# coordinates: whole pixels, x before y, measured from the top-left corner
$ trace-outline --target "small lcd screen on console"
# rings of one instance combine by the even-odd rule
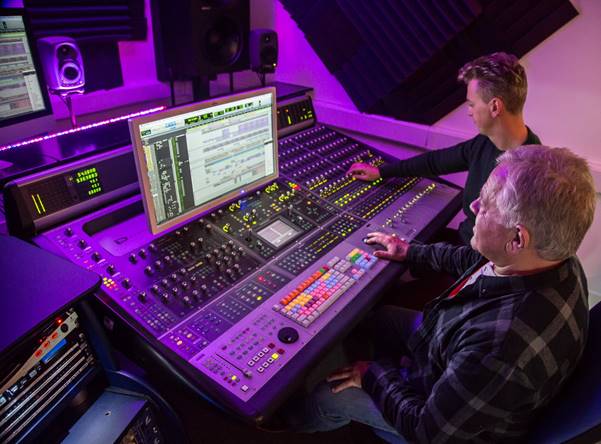
[[[266,88],[246,93],[229,96],[130,120],[130,127],[136,164],[146,211],[152,232],[156,234],[213,208],[237,196],[277,178],[278,172],[276,108],[274,88]]]
[[[258,231],[257,234],[260,238],[277,248],[287,243],[302,233],[282,220],[278,219],[266,227]]]

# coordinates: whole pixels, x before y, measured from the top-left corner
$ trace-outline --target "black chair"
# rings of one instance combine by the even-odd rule
[[[601,302],[590,310],[590,321],[588,341],[582,359],[574,373],[559,394],[542,413],[541,417],[535,424],[526,441],[533,444],[544,443],[584,443],[601,442]]]

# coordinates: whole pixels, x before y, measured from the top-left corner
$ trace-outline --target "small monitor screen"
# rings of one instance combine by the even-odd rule
[[[130,127],[136,164],[146,211],[152,233],[156,234],[195,216],[276,178],[278,173],[275,88],[265,88],[250,92],[202,102],[131,120]]]
[[[0,127],[23,120],[50,113],[44,84],[40,81],[41,73],[37,70],[26,32],[24,20],[22,15],[9,15],[9,10],[0,10]]]
[[[258,236],[276,248],[278,248],[287,243],[299,235],[302,232],[282,220],[278,219],[256,233]]]

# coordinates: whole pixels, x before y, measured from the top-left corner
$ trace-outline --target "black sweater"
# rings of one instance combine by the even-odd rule
[[[478,197],[481,189],[489,175],[496,165],[496,159],[503,153],[492,142],[489,138],[483,135],[479,135],[471,139],[448,148],[429,152],[407,159],[384,165],[379,168],[380,174],[383,178],[398,176],[414,176],[433,177],[445,174],[468,171],[463,197],[463,210],[467,217],[459,226],[459,233],[464,243],[469,245],[475,222],[475,216],[469,208],[470,204]],[[528,127],[528,135],[523,144],[541,144],[540,139]]]

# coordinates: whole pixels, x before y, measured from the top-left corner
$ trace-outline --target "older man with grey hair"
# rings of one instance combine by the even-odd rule
[[[471,246],[455,247],[447,244],[419,245],[381,233],[370,233],[367,243],[385,246],[376,256],[396,261],[406,261],[412,269],[445,271],[458,277],[456,283],[427,306],[423,314],[394,307],[385,307],[372,317],[375,361],[359,362],[334,373],[308,398],[292,422],[296,429],[308,432],[332,430],[353,420],[366,423],[391,442],[492,442],[517,440],[524,435],[536,413],[554,397],[575,367],[582,353],[588,330],[588,293],[585,275],[575,254],[594,217],[595,193],[591,176],[585,161],[563,148],[554,149],[541,146],[526,146],[504,153],[471,207],[476,216]]]

